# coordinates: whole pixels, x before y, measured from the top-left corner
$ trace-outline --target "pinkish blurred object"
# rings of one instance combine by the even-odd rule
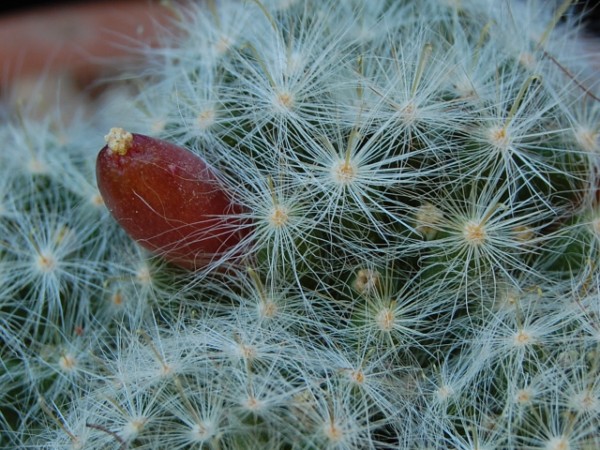
[[[125,57],[132,54],[136,47],[155,44],[158,29],[167,24],[174,12],[167,2],[154,2],[147,0],[119,0],[115,1],[45,6],[0,17],[0,58],[2,62],[1,85],[2,89],[12,88],[12,84],[46,76],[53,77],[66,75],[79,85],[85,85],[98,76],[112,69]]]

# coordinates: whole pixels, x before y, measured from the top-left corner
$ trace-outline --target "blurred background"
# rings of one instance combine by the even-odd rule
[[[135,51],[136,47],[154,43],[154,38],[159,27],[167,24],[171,9],[168,2],[144,0],[117,0],[75,1],[71,0],[49,3],[28,1],[16,2],[2,2],[0,9],[0,59],[2,63],[2,75],[4,79],[27,75],[37,72],[48,71],[74,70],[78,76],[94,76],[100,71],[110,65],[110,58],[119,58]]]
[[[22,0],[18,2],[2,2],[0,9],[0,98],[9,105],[31,100],[32,92],[40,103],[39,109],[43,110],[46,104],[67,103],[83,93],[92,98],[102,91],[104,83],[97,82],[135,66],[136,57],[140,62],[142,57],[141,48],[157,44],[156,37],[164,27],[168,28],[173,12],[173,2],[144,0],[111,0],[42,2]]]
[[[97,82],[123,71],[124,64],[131,68],[137,57],[141,59],[141,47],[156,45],[158,36],[164,28],[172,29],[169,22],[173,15],[173,0],[101,0],[89,1],[67,0],[48,2],[22,0],[1,2],[0,11],[0,98],[11,103],[20,101],[35,88],[36,92],[46,92],[45,98],[60,91],[61,101],[83,91],[92,97],[102,90],[102,84]],[[600,73],[600,0],[574,0],[571,12],[584,13],[585,28],[590,35],[599,37],[597,42],[590,38],[582,44],[582,52],[596,62]],[[564,0],[546,0],[551,9]]]

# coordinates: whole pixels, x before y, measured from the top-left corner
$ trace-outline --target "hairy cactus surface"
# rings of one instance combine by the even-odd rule
[[[18,112],[3,112],[0,138],[0,448],[65,449],[542,449],[600,449],[600,83],[589,60],[580,52],[581,26],[568,1],[426,0],[412,1],[234,0],[178,4],[177,19],[158,47],[146,50],[145,71],[135,73],[135,91],[115,90],[89,115],[76,115],[66,123],[51,113],[40,118],[23,106]],[[124,157],[133,142],[143,150],[156,144],[160,157],[118,173],[106,158]],[[95,167],[103,136],[111,126],[129,131],[113,132]]]

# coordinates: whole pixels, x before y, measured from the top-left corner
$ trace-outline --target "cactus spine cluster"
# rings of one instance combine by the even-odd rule
[[[135,74],[136,93],[117,92],[98,109],[95,117],[75,118],[65,125],[51,114],[39,119],[22,109],[16,114],[5,110],[0,135],[0,447],[48,449],[548,449],[600,448],[600,105],[597,77],[580,49],[578,18],[569,13],[569,2],[470,0],[376,1],[266,0],[209,2],[180,6],[172,35],[148,53],[144,72]],[[95,159],[107,129],[114,126],[170,141],[197,153],[217,169],[220,180],[243,210],[233,212],[245,238],[198,271],[186,271],[146,252],[119,228],[107,211],[94,181]]]

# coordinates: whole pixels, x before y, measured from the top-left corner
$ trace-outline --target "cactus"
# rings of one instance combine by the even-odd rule
[[[117,90],[91,117],[76,116],[66,123],[54,114],[4,113],[0,162],[0,416],[1,448],[93,449],[400,449],[590,449],[600,447],[600,270],[600,104],[597,77],[579,49],[580,18],[569,11],[569,0],[553,8],[543,1],[369,1],[266,0],[180,4],[174,32],[147,53],[143,72],[136,75],[135,92]],[[168,202],[168,217],[202,217],[204,208],[217,223],[207,240],[228,240],[227,247],[202,254],[203,264],[178,264],[178,255],[134,242],[110,213],[121,194],[97,190],[95,163],[108,122],[166,148],[185,148],[215,169],[219,194],[216,204],[195,203],[162,179],[135,193],[152,212],[163,201]],[[159,236],[149,235],[144,212],[135,225],[145,241],[165,249],[189,248],[190,240],[176,232],[188,219],[162,221]],[[182,197],[181,211],[169,200]]]

